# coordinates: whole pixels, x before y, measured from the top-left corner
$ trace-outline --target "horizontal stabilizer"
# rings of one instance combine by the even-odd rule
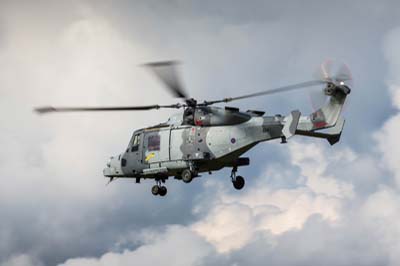
[[[327,129],[323,132],[314,131],[296,130],[296,134],[301,135],[307,136],[327,139],[330,144],[333,145],[337,143],[340,139],[345,122],[345,120],[341,117],[340,117],[334,127],[332,127]]]

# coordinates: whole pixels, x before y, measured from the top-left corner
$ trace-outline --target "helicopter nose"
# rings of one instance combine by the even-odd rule
[[[107,167],[103,169],[103,175],[106,177],[110,177],[121,176],[122,174],[120,159],[120,157],[121,155],[117,156],[118,157],[111,156],[109,159],[106,164]]]
[[[106,165],[108,168],[111,167],[111,161],[113,158],[114,157],[110,157],[109,160],[108,160]]]

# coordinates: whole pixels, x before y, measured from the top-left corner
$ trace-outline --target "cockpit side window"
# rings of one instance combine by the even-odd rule
[[[138,151],[140,143],[140,134],[138,134],[134,135],[134,136],[131,143],[131,152]]]

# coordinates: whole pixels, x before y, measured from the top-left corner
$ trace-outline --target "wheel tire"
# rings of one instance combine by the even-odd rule
[[[235,189],[240,190],[244,187],[245,183],[245,181],[243,177],[241,176],[237,176],[235,180],[233,181],[232,182]]]
[[[160,187],[158,185],[154,185],[151,190],[152,194],[155,196],[159,194],[160,192]]]
[[[161,186],[159,189],[159,195],[161,196],[165,196],[167,193],[167,188],[165,186]]]
[[[193,177],[192,173],[189,169],[185,169],[182,173],[181,175],[182,181],[186,183],[190,183],[192,181]]]

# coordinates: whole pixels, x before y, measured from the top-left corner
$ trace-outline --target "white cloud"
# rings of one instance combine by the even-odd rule
[[[257,225],[253,209],[246,205],[238,203],[229,204],[227,203],[217,203],[207,214],[205,218],[199,221],[192,226],[193,230],[203,237],[212,244],[214,245],[219,252],[228,252],[233,250],[242,248],[245,245],[253,238]]]
[[[212,252],[212,249],[204,240],[189,229],[181,226],[169,226],[165,232],[161,233],[148,243],[144,244],[137,249],[132,251],[126,250],[121,253],[110,252],[103,255],[99,258],[81,258],[71,259],[60,265],[61,266],[106,266],[104,265],[123,266],[137,265],[146,266],[158,265],[185,266],[192,266],[199,265],[200,260]]]
[[[393,116],[385,122],[382,128],[375,136],[378,143],[378,147],[383,156],[382,158],[382,162],[394,175],[398,187],[400,187],[400,142],[398,137],[400,130],[400,112],[399,114],[400,105],[400,53],[398,49],[400,42],[400,28],[395,28],[388,33],[384,41],[384,45],[383,50],[387,61],[389,65],[389,73],[386,81],[392,96],[392,103],[397,109],[397,114]]]
[[[333,153],[321,145],[313,144],[302,144],[298,142],[292,141],[289,147],[291,163],[300,168],[300,172],[306,179],[304,184],[294,188],[280,189],[272,189],[261,178],[256,187],[249,188],[243,192],[232,195],[223,190],[217,192],[214,207],[207,213],[206,217],[193,225],[193,229],[214,245],[219,252],[228,252],[239,249],[250,243],[259,232],[271,233],[277,235],[284,233],[290,230],[300,230],[311,215],[319,214],[327,223],[334,223],[340,219],[342,200],[353,197],[352,184],[337,180],[334,176],[324,176],[328,165],[339,162],[349,164],[354,160],[355,154],[348,149],[342,149]],[[262,174],[275,175],[281,177],[280,169],[274,171],[272,167]],[[292,171],[291,175],[296,175],[296,171]]]
[[[35,188],[50,196],[83,197],[94,196],[102,192],[106,181],[102,176],[102,170],[109,156],[124,151],[133,130],[138,127],[157,123],[167,118],[168,112],[159,113],[121,114],[74,114],[38,116],[31,111],[34,106],[48,105],[79,106],[112,105],[139,105],[164,102],[167,94],[151,76],[137,65],[150,59],[152,52],[138,43],[130,41],[106,18],[96,13],[93,9],[76,4],[69,8],[80,14],[75,18],[58,21],[54,25],[35,18],[28,19],[11,8],[5,17],[8,25],[12,25],[7,32],[8,45],[0,51],[1,112],[13,114],[0,116],[1,126],[3,134],[0,142],[5,152],[0,159],[2,166],[0,173],[13,181],[2,186],[2,197],[13,197],[13,190],[28,193]],[[24,169],[22,174],[16,169]]]
[[[7,181],[0,186],[0,203],[5,219],[0,225],[0,259],[16,253],[33,253],[52,261],[57,254],[63,253],[58,260],[80,245],[69,245],[62,251],[49,250],[62,243],[72,243],[75,238],[101,226],[105,218],[99,219],[99,213],[109,213],[120,208],[124,192],[121,186],[105,186],[106,181],[102,174],[108,157],[124,151],[134,128],[158,123],[167,118],[168,112],[139,114],[74,114],[39,116],[33,113],[33,107],[40,105],[138,105],[169,101],[169,97],[152,77],[137,66],[152,56],[152,51],[127,39],[109,19],[89,8],[82,10],[81,6],[71,2],[68,6],[36,3],[26,3],[26,8],[21,9],[19,4],[0,3],[0,17],[6,28],[0,54],[0,119],[1,139],[0,173]],[[142,192],[132,193],[140,187],[131,187],[131,197],[141,198]],[[85,244],[88,249],[97,250],[101,244],[92,247]],[[100,233],[104,238],[110,231]],[[51,17],[55,14],[60,14],[57,19]]]
[[[331,164],[339,162],[345,164],[350,164],[356,160],[356,154],[351,149],[347,148],[339,149],[327,148],[319,142],[306,145],[294,142],[289,147],[291,154],[293,164],[298,166],[301,170],[300,173],[306,177],[306,184],[311,190],[317,194],[321,194],[333,197],[344,198],[353,196],[353,189],[350,183],[338,180],[335,176],[330,175],[327,166]]]
[[[394,266],[399,264],[400,260],[400,241],[399,243],[400,235],[400,196],[398,195],[398,191],[388,187],[382,187],[375,193],[369,196],[365,203],[360,210],[360,215],[367,227],[366,229],[369,230],[369,234],[375,238],[379,245],[385,248],[388,253],[389,263]]]
[[[382,160],[376,163],[381,163],[389,170],[393,173],[396,182],[398,187],[400,187],[400,144],[399,140],[400,124],[400,114],[397,114],[386,121],[381,130],[377,132],[375,136],[378,143],[378,148],[382,154]]]
[[[400,109],[400,79],[399,75],[400,69],[400,53],[398,49],[398,46],[400,42],[400,27],[390,30],[386,35],[383,44],[383,51],[386,59],[389,66],[389,72],[387,76],[386,80],[389,90],[392,95],[392,102],[394,106]]]

